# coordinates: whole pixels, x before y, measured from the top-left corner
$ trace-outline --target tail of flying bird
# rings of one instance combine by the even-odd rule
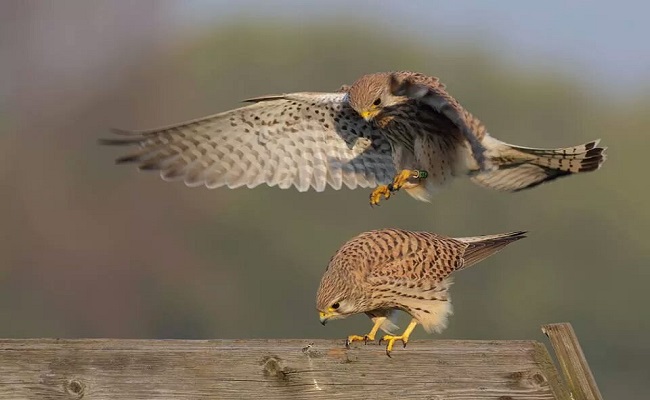
[[[568,148],[548,149],[532,148],[517,146],[505,143],[486,135],[483,141],[487,153],[487,157],[495,168],[491,171],[479,172],[471,178],[479,185],[498,190],[509,191],[517,191],[533,187],[546,182],[568,175],[597,170],[606,159],[605,153],[606,148],[598,147],[599,140]]]

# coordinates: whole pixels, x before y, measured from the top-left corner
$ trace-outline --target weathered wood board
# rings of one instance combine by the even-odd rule
[[[144,340],[82,339],[76,340],[36,339],[0,340],[0,399],[236,399],[353,399],[358,398],[391,399],[569,399],[569,394],[561,383],[545,346],[535,341],[465,341],[431,340],[409,342],[407,349],[396,347],[390,359],[385,355],[384,346],[357,344],[347,351],[342,341],[318,340]]]

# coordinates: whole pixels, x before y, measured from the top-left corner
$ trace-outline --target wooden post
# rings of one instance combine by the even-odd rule
[[[390,359],[385,355],[384,346],[357,344],[347,351],[342,340],[190,340],[36,339],[0,339],[0,400],[45,399],[172,399],[341,399],[364,398],[389,399],[401,398],[439,400],[446,399],[569,399],[569,393],[562,385],[545,346],[537,341],[483,341],[417,340],[409,342],[407,349],[396,347]]]
[[[573,399],[578,400],[601,400],[603,399],[585,357],[571,324],[567,323],[545,324],[541,330],[548,336],[559,362]]]

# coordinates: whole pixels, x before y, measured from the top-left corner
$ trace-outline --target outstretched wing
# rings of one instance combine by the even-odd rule
[[[485,171],[491,169],[485,156],[485,147],[480,143],[487,133],[485,126],[475,117],[461,106],[459,102],[446,92],[445,87],[437,78],[417,73],[408,72],[404,73],[393,73],[390,78],[391,92],[398,96],[405,96],[428,106],[446,117],[459,128],[470,145],[474,157],[480,169]]]
[[[264,183],[282,188],[294,186],[300,191],[307,191],[310,187],[322,192],[328,185],[339,190],[343,184],[350,188],[371,187],[390,182],[395,173],[390,145],[377,129],[365,121],[347,104],[347,93],[296,93],[284,95],[269,96],[248,100],[254,104],[218,114],[159,129],[137,132],[114,131],[125,137],[102,140],[107,145],[138,145],[139,150],[117,159],[118,163],[129,162],[138,164],[141,170],[159,170],[164,180],[182,180],[189,186],[205,186],[209,188],[224,186],[231,188],[246,186],[251,188]]]

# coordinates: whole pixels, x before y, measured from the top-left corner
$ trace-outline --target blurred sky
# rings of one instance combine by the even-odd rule
[[[447,33],[456,40],[464,38],[474,43],[478,37],[492,44],[490,48],[502,51],[494,57],[506,57],[524,67],[529,66],[539,67],[547,64],[557,68],[558,64],[576,76],[596,80],[604,80],[603,84],[618,92],[645,90],[650,84],[650,45],[647,40],[633,40],[637,38],[650,38],[650,1],[632,1],[576,0],[572,1],[552,0],[538,2],[513,0],[437,1],[353,1],[337,0],[324,2],[289,0],[266,1],[262,0],[234,1],[190,0],[174,3],[173,11],[178,14],[177,23],[195,27],[197,23],[208,25],[234,18],[285,18],[310,20],[341,15],[365,21],[375,21],[378,31],[391,30],[403,31],[426,39],[435,32],[436,36]]]
[[[512,0],[494,2],[487,0],[465,1],[330,1],[326,2],[283,0],[269,2],[262,0],[244,1],[176,0],[140,1],[118,6],[107,0],[97,0],[87,4],[77,1],[39,2],[27,1],[0,3],[0,74],[8,74],[9,78],[0,80],[0,115],[3,103],[24,105],[27,97],[31,105],[23,109],[35,109],[35,102],[45,102],[56,86],[85,88],[89,84],[98,84],[93,75],[101,68],[105,74],[102,83],[112,85],[145,54],[152,55],[186,43],[211,31],[214,27],[237,23],[278,23],[308,29],[316,22],[330,23],[337,21],[332,30],[344,30],[359,21],[363,26],[376,25],[377,37],[393,31],[398,39],[407,36],[424,44],[431,41],[460,44],[481,49],[501,65],[509,64],[519,70],[563,72],[577,82],[593,87],[602,87],[618,99],[628,96],[646,96],[650,89],[650,46],[646,38],[650,38],[650,26],[647,22],[650,11],[650,2],[636,1],[572,1],[521,2]],[[86,19],[70,24],[62,23],[73,9],[84,8]],[[89,57],[88,46],[102,49]],[[436,74],[436,65],[425,72]],[[350,38],[358,42],[368,38]]]

